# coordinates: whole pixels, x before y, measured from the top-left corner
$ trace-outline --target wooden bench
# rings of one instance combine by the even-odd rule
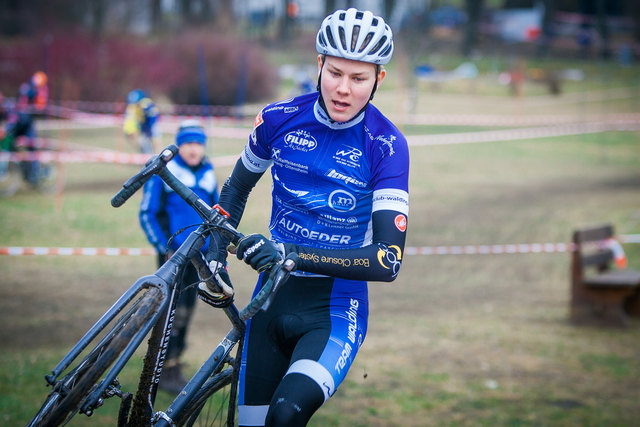
[[[614,226],[606,224],[602,226],[575,230],[573,236],[574,247],[572,252],[570,317],[572,322],[581,324],[585,323],[627,327],[629,316],[640,316],[640,271],[616,268],[614,261],[614,253],[611,246],[606,242],[614,237]]]

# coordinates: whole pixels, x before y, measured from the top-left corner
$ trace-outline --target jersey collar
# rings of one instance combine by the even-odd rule
[[[318,98],[314,105],[314,114],[317,120],[321,123],[335,130],[346,129],[354,126],[361,122],[364,118],[365,113],[364,109],[357,115],[353,118],[348,121],[344,122],[337,122],[333,120],[329,117],[327,113],[321,106]]]

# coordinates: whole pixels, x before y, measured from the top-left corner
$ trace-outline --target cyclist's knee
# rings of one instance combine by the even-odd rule
[[[265,426],[283,427],[296,426],[305,426],[311,417],[315,412],[324,402],[324,395],[317,383],[307,376],[299,373],[288,374],[284,377],[275,393],[265,420]]]
[[[309,418],[298,404],[290,401],[284,398],[280,398],[271,405],[265,420],[265,427],[273,426],[274,427],[284,427],[305,426]]]

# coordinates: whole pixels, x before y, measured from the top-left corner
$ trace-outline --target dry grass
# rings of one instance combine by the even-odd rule
[[[640,417],[638,382],[640,375],[640,320],[634,320],[628,330],[575,327],[568,323],[569,254],[407,256],[399,279],[393,284],[370,283],[371,306],[368,336],[344,384],[312,421],[313,425],[377,426],[474,425],[634,425]],[[510,243],[567,242],[574,226],[611,221],[620,233],[640,233],[640,152],[637,133],[610,132],[605,134],[486,144],[412,148],[409,246]],[[0,351],[0,403],[6,424],[24,424],[45,391],[38,379],[130,283],[153,268],[153,258],[117,257],[89,258],[1,257]],[[10,200],[0,200],[0,210],[5,226],[0,234],[2,245],[103,246],[146,246],[135,216],[138,198],[118,211],[108,207],[108,201],[131,168],[98,168],[69,165],[67,190],[62,203],[25,191]],[[228,328],[221,315],[199,304],[189,338],[188,363],[194,369]],[[265,179],[251,197],[242,231],[264,231],[268,212],[269,182]],[[248,298],[255,276],[242,265],[231,265],[241,301]],[[520,111],[550,113],[581,108],[549,99],[546,110],[524,104]],[[640,269],[640,251],[635,245],[625,245],[633,266]],[[226,140],[219,152],[227,154],[243,144]],[[506,100],[495,112],[513,111],[514,101]],[[484,107],[476,95],[466,101],[480,112]],[[77,137],[89,140],[100,131],[78,132]],[[222,180],[231,168],[221,168],[217,176]],[[623,103],[629,111],[638,111],[630,103]]]

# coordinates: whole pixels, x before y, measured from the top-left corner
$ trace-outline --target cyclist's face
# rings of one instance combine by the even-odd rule
[[[187,142],[180,145],[179,149],[179,153],[187,165],[192,166],[197,166],[201,161],[204,156],[205,152],[205,145],[195,142]]]
[[[381,83],[387,73],[382,69],[376,77],[376,68],[374,64],[330,56],[324,57],[324,65],[321,54],[318,58],[318,69],[321,74],[320,87],[330,118],[338,122],[343,122],[352,119],[368,102],[376,80]]]

